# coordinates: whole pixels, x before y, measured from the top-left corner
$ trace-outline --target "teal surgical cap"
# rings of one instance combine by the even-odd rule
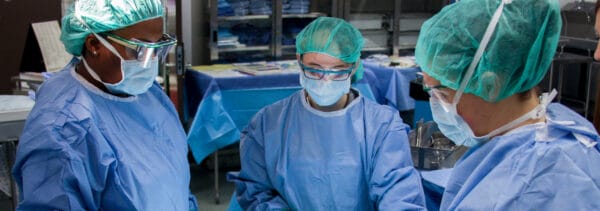
[[[342,19],[329,17],[319,17],[306,26],[296,37],[296,53],[301,55],[307,53],[316,53],[325,54],[341,60],[347,63],[354,63],[360,60],[361,51],[364,44],[363,38],[359,30],[354,27],[349,23]],[[362,64],[359,64],[356,72],[352,81],[356,81],[361,79],[363,74],[363,69]]]
[[[497,102],[517,93],[529,90],[538,84],[544,77],[551,63],[557,47],[561,25],[560,9],[557,0],[504,0],[505,4],[498,23],[484,52],[465,88],[464,92],[476,95],[489,102]],[[458,90],[468,68],[474,57],[492,17],[502,0],[463,0],[448,6],[423,24],[415,51],[416,61],[428,75],[440,81],[442,85]]]
[[[143,21],[152,19],[163,16],[164,12],[163,6],[160,0],[77,0],[69,9],[62,19],[62,27],[61,40],[65,46],[66,50],[73,55],[80,56],[82,51],[83,45],[87,36],[92,33],[98,33],[115,30],[136,24]],[[85,20],[85,24],[81,22]]]

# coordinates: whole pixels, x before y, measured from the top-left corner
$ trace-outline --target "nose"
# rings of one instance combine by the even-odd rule
[[[333,79],[327,74],[325,74],[321,80],[327,82],[333,81]]]

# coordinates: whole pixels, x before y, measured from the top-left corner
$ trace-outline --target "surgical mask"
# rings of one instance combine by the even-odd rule
[[[430,104],[434,120],[437,124],[438,127],[443,134],[457,145],[463,145],[468,147],[472,147],[488,140],[492,137],[509,130],[530,119],[537,119],[541,118],[545,115],[547,106],[554,98],[557,93],[555,89],[550,93],[544,93],[540,98],[540,104],[532,110],[520,117],[498,128],[483,136],[476,137],[472,130],[463,118],[456,112],[456,104],[447,107],[447,104],[435,94],[431,93]]]
[[[521,123],[530,119],[537,119],[542,117],[545,113],[546,107],[555,95],[555,91],[549,94],[545,94],[539,105],[531,111],[524,115],[498,128],[483,136],[476,137],[472,130],[466,122],[457,112],[457,105],[482,56],[502,14],[505,4],[510,4],[513,0],[503,0],[495,12],[490,23],[485,32],[479,47],[476,52],[473,60],[467,70],[463,78],[459,88],[450,103],[443,101],[446,99],[434,90],[430,90],[430,104],[434,121],[438,124],[438,127],[442,133],[456,144],[471,147],[488,140],[492,137],[509,130]]]
[[[103,84],[111,93],[116,94],[138,95],[146,92],[152,85],[158,73],[158,58],[153,56],[149,61],[129,60],[123,59],[113,46],[101,37],[95,34],[99,41],[114,54],[121,59],[120,67],[122,76],[119,82],[112,84],[103,82],[93,69],[89,66],[84,58],[82,58],[84,65],[92,77]]]
[[[109,83],[103,82],[100,78],[90,66],[86,62],[85,58],[81,58],[89,74],[96,80],[102,83],[111,93],[115,94],[119,94],[138,95],[146,92],[152,85],[158,73],[158,59],[156,58],[152,59],[148,64],[149,64],[147,68],[142,67],[139,61],[135,60],[121,60],[121,69],[122,77],[121,81],[113,84]]]
[[[332,105],[338,101],[343,95],[349,92],[351,85],[351,78],[341,81],[329,80],[319,80],[311,79],[307,78],[304,74],[300,73],[300,82],[301,86],[305,89],[311,98],[314,102],[321,106],[328,106]]]

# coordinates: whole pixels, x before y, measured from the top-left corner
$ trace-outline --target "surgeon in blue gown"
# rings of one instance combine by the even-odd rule
[[[342,19],[322,17],[312,22],[298,34],[296,42],[298,61],[303,71],[299,75],[303,89],[284,99],[262,109],[256,114],[242,134],[240,148],[242,169],[235,179],[238,203],[246,210],[277,210],[281,209],[304,210],[423,210],[425,202],[419,174],[413,167],[407,135],[408,127],[402,121],[397,110],[366,99],[356,90],[350,88],[351,81],[361,77],[362,69],[359,58],[363,43],[362,36],[358,30]]]
[[[445,135],[457,144],[471,147],[456,164],[448,180],[441,201],[440,210],[598,210],[600,206],[600,159],[599,136],[589,121],[563,105],[551,102],[556,94],[556,90],[539,95],[536,86],[547,73],[555,53],[561,29],[560,7],[557,0],[462,0],[447,7],[423,24],[415,52],[417,61],[424,72],[424,85],[430,94],[430,103],[434,120]]]
[[[190,175],[187,157],[188,151],[185,134],[173,105],[155,80],[158,72],[158,63],[176,41],[163,33],[164,8],[160,0],[114,0],[110,1],[80,0],[75,2],[63,18],[61,39],[67,51],[75,56],[71,63],[53,77],[44,82],[37,94],[36,103],[28,118],[19,144],[13,171],[19,190],[18,210],[193,210],[197,207],[194,197],[189,192]]]

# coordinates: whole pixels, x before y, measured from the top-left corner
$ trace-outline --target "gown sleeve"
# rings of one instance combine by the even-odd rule
[[[236,192],[239,205],[245,210],[284,210],[289,208],[286,202],[272,186],[269,180],[265,166],[265,151],[261,133],[263,124],[261,112],[259,112],[249,124],[247,128],[242,132],[240,140],[240,148],[241,170],[236,179]]]
[[[106,180],[106,169],[100,168],[93,169],[81,159],[83,155],[90,156],[95,155],[74,150],[73,146],[93,150],[94,146],[86,146],[83,142],[88,134],[86,128],[77,122],[64,121],[66,117],[61,115],[40,115],[34,118],[26,125],[18,147],[16,160],[13,169],[13,174],[19,190],[19,204],[16,210],[100,210],[101,192]],[[91,171],[95,175],[88,175]]]
[[[417,171],[413,166],[407,133],[408,128],[396,114],[389,123],[382,126],[377,130],[377,136],[374,149],[376,149],[371,162],[372,170],[370,182],[370,199],[375,202],[379,210],[425,210],[425,199],[420,176]]]

